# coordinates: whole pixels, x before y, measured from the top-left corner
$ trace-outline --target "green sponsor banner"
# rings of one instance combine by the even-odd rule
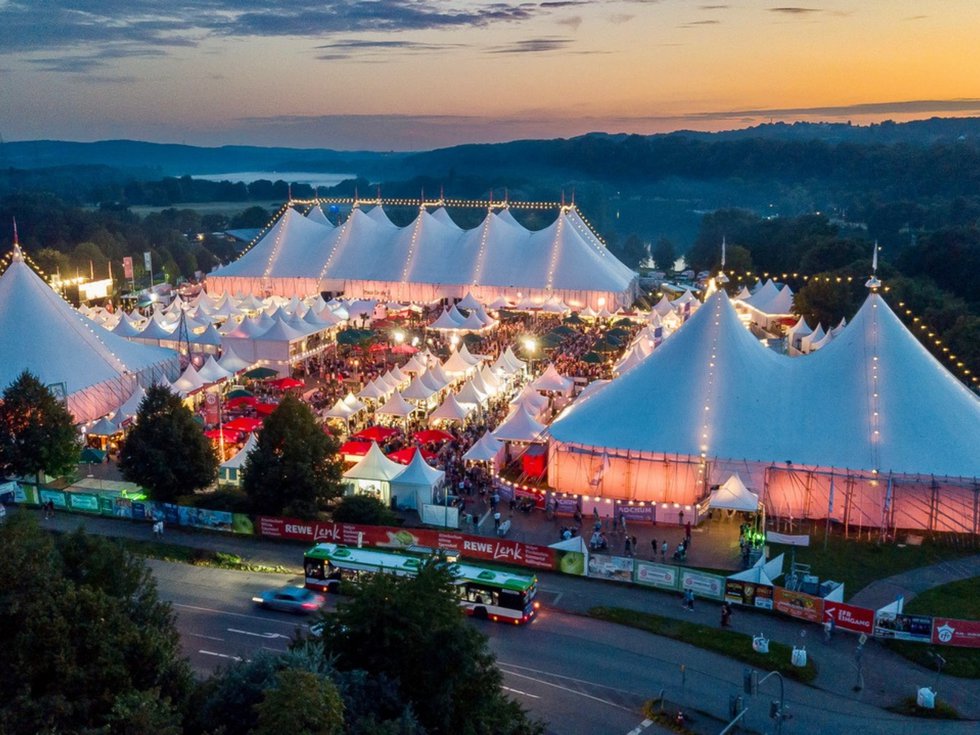
[[[99,513],[100,509],[98,495],[90,493],[69,492],[67,496],[70,509],[75,511],[95,513]]]
[[[64,491],[45,488],[41,488],[39,491],[39,495],[41,503],[53,502],[54,508],[67,509],[66,493]]]
[[[232,513],[232,531],[235,533],[252,535],[254,532],[254,527],[252,522],[248,515],[237,513]]]
[[[99,510],[102,515],[111,516],[115,515],[115,496],[107,494],[103,494],[99,496]]]
[[[680,581],[679,569],[674,566],[638,560],[635,564],[635,572],[634,581],[639,584],[653,586],[658,588],[676,590]]]

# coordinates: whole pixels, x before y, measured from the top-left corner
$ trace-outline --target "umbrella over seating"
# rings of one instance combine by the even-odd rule
[[[230,399],[252,397],[254,397],[254,393],[246,389],[242,388],[237,388],[228,392],[227,397]]]
[[[257,413],[265,416],[269,415],[273,412],[278,408],[278,404],[268,403],[258,403],[254,405],[254,407]]]
[[[420,450],[422,454],[423,459],[432,464],[437,456],[435,452],[415,447],[406,447],[388,454],[388,458],[402,464],[406,465],[410,464],[416,452]]]
[[[304,385],[303,381],[290,377],[283,377],[270,383],[270,385],[280,390],[288,390],[302,387]]]
[[[364,440],[372,440],[381,443],[393,436],[401,433],[398,428],[381,426],[376,425],[367,428],[354,434],[353,437]]]
[[[233,397],[226,401],[225,405],[229,408],[236,408],[243,405],[254,406],[259,403],[258,399],[251,395],[246,396],[239,396]]]
[[[279,373],[274,369],[266,367],[257,367],[249,370],[244,373],[245,377],[254,380],[262,380],[274,377]]]
[[[421,443],[436,443],[445,442],[453,440],[453,435],[445,431],[434,429],[427,429],[415,433],[414,438]]]
[[[205,436],[213,441],[222,441],[229,443],[233,443],[237,442],[240,432],[231,430],[222,429],[209,430],[204,432]]]
[[[357,440],[353,439],[344,443],[339,449],[339,453],[347,458],[354,457],[362,457],[366,455],[372,446],[371,440]]]
[[[250,433],[255,431],[262,426],[262,420],[257,418],[242,417],[238,417],[226,423],[221,427],[224,429],[239,432],[245,432]]]

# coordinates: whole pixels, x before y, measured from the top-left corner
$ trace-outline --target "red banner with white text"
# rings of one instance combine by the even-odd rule
[[[353,546],[362,545],[395,549],[405,549],[411,546],[422,546],[458,552],[467,559],[515,564],[536,569],[553,570],[555,565],[554,550],[549,547],[496,538],[469,535],[451,531],[428,529],[408,529],[333,522],[303,521],[294,519],[258,516],[258,533],[263,536],[306,541],[313,543],[329,542]]]
[[[824,615],[832,617],[836,626],[841,629],[873,636],[874,630],[875,611],[869,609],[837,602],[824,601]]]
[[[932,636],[932,642],[944,645],[975,648],[980,648],[980,622],[936,617],[933,621]]]

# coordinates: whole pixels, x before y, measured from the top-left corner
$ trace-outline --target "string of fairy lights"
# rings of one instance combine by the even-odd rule
[[[553,288],[555,274],[561,249],[563,226],[565,218],[559,216],[552,245],[548,270],[546,276],[546,289],[550,292]]]
[[[924,319],[913,312],[904,301],[900,301],[897,305],[901,315],[905,316],[911,322],[910,330],[921,341],[935,347],[948,361],[950,371],[960,376],[963,381],[975,388],[980,388],[980,378],[971,371],[965,364],[938,336],[938,332],[927,324]],[[773,278],[778,278],[784,282],[793,279],[807,283],[812,282],[820,282],[834,284],[848,284],[861,280],[852,276],[828,276],[803,274],[796,272],[767,272],[730,270],[719,272],[724,273],[739,282]],[[877,290],[880,295],[891,291],[890,286],[884,285]]]

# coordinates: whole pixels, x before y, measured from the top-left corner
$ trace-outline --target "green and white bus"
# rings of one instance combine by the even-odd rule
[[[538,579],[532,574],[521,574],[454,560],[451,566],[460,606],[471,616],[516,624],[526,623],[533,618],[540,604],[535,599]],[[338,592],[342,580],[357,581],[362,575],[384,573],[399,576],[415,576],[428,557],[422,556],[370,548],[352,548],[329,543],[321,543],[309,549],[304,556],[305,587],[318,592]]]

